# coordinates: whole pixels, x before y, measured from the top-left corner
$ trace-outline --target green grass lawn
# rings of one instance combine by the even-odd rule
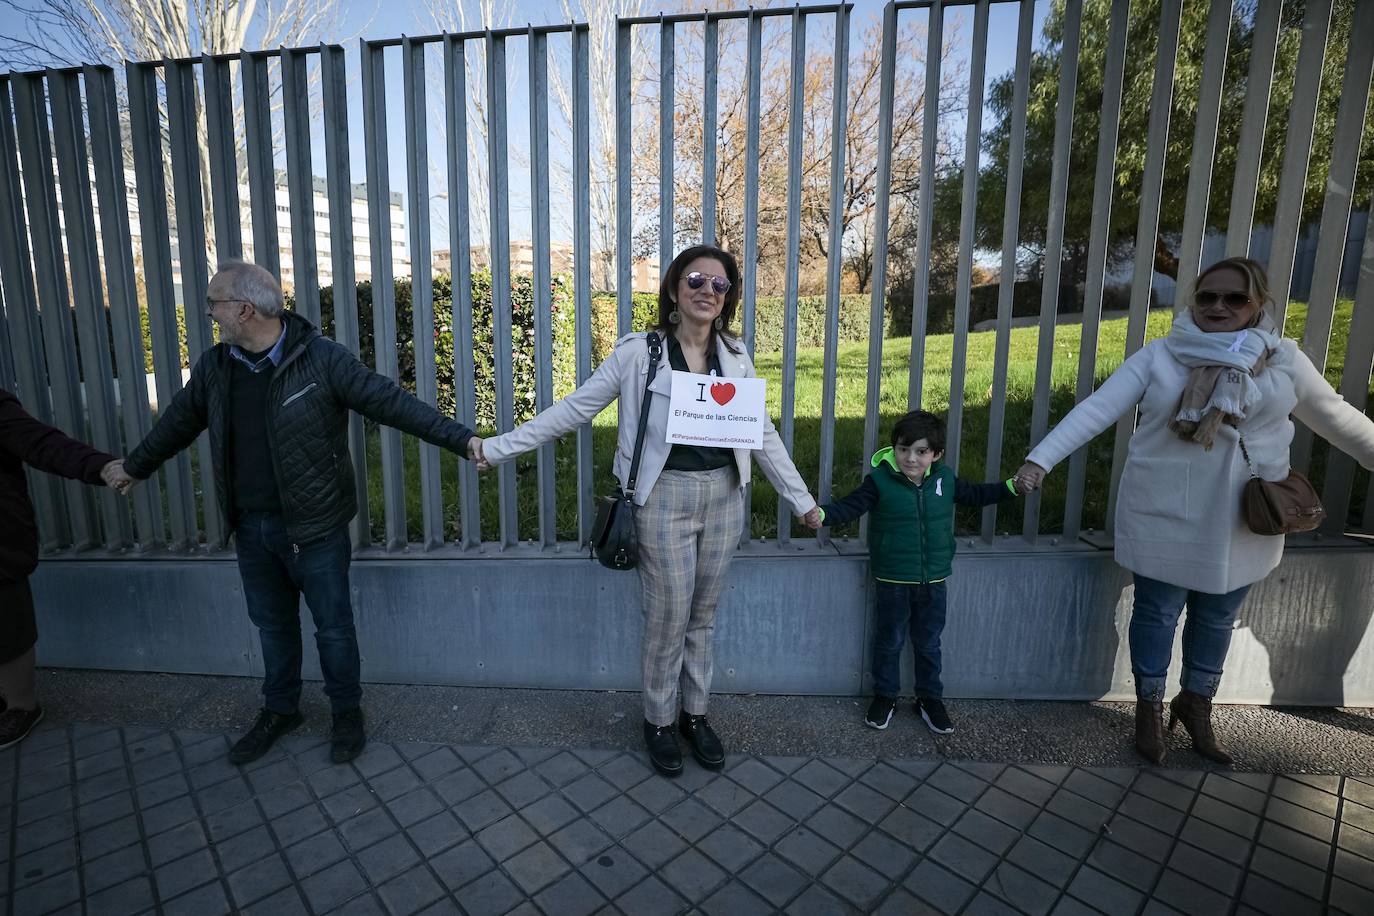
[[[1038,328],[1015,328],[1011,335],[1003,457],[998,467],[985,468],[995,335],[991,332],[969,334],[964,391],[964,421],[958,472],[969,480],[1002,479],[1016,470],[1028,450]],[[862,454],[869,351],[863,342],[841,345],[838,354],[833,492],[839,496],[860,483],[866,456]],[[823,350],[808,347],[797,354],[794,460],[813,492],[818,492]],[[907,409],[910,338],[885,338],[881,370],[879,445],[885,444],[892,423]],[[1081,326],[1063,325],[1056,328],[1051,393],[1051,426],[1073,406]],[[556,445],[556,524],[559,540],[577,540],[575,435],[570,434]],[[1114,433],[1110,430],[1091,442],[1082,527],[1101,528],[1104,524]],[[943,335],[927,337],[922,405],[927,409],[944,413],[949,401],[953,337]],[[522,540],[538,537],[538,509],[534,454],[517,460],[519,533]],[[616,437],[614,404],[595,419],[593,426],[597,493],[615,486],[610,471]],[[1127,321],[1123,319],[1102,322],[1096,364],[1096,383],[1103,381],[1123,360]],[[756,538],[776,537],[777,496],[755,465],[751,531]],[[1042,499],[1040,530],[1043,534],[1062,530],[1067,462],[1047,478]],[[404,441],[408,532],[412,542],[420,539],[418,442],[407,435]],[[368,463],[371,520],[374,539],[384,532],[379,434],[369,430]],[[441,454],[446,539],[456,539],[459,514],[456,455]],[[1326,374],[1332,384],[1339,384],[1352,308],[1350,300],[1339,302]],[[483,540],[499,537],[496,473],[482,476],[480,510]],[[769,413],[777,420],[781,395],[781,353],[759,354],[756,361],[759,374],[768,380]],[[1002,506],[998,519],[998,531],[1020,531],[1022,513],[1020,501]],[[1305,304],[1293,303],[1287,319],[1286,335],[1300,338],[1306,314]],[[1171,318],[1166,309],[1149,315],[1147,341],[1166,334]],[[1320,491],[1327,449],[1317,445],[1310,476]],[[962,509],[958,524],[961,532],[977,531],[979,512]],[[1356,481],[1356,510],[1361,510],[1369,476],[1361,470]],[[810,532],[793,523],[793,536],[810,536]]]

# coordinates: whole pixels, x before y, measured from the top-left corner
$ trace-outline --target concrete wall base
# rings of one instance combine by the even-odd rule
[[[638,690],[641,625],[638,575],[605,570],[569,546],[547,550],[485,546],[481,550],[407,554],[359,553],[350,576],[366,681],[387,683]],[[1081,546],[1040,550],[1010,538],[995,545],[962,546],[951,581],[943,676],[948,696],[1020,699],[1133,699],[1127,643],[1131,577],[1104,551]],[[40,622],[39,661],[45,666],[261,676],[262,660],[232,553],[111,559],[92,554],[44,559],[32,581]],[[866,666],[872,595],[865,556],[853,541],[824,546],[753,544],[737,557],[717,616],[714,690],[730,693],[858,695],[870,689]],[[1374,552],[1348,541],[1349,545],[1289,550],[1281,567],[1253,589],[1239,615],[1219,702],[1374,706]],[[318,678],[309,612],[303,608],[307,678]],[[1176,644],[1171,682],[1176,682],[1182,652]]]

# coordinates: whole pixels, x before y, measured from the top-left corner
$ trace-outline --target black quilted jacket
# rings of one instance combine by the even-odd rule
[[[325,337],[306,319],[290,311],[281,313],[287,328],[283,360],[274,371],[269,388],[268,438],[287,529],[293,543],[304,543],[329,535],[353,518],[357,510],[353,469],[346,442],[348,409],[464,456],[473,431],[410,395],[395,382],[366,368],[350,351]],[[194,366],[188,384],[176,395],[150,433],[126,458],[125,468],[134,478],[147,478],[165,461],[193,443],[201,431],[208,428],[220,511],[233,528],[232,475],[228,472],[230,352],[222,342],[203,355]]]

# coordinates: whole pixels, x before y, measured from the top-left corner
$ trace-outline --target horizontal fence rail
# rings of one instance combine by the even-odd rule
[[[0,379],[35,416],[116,455],[132,450],[183,386],[187,369],[217,342],[202,302],[218,258],[247,257],[287,281],[294,309],[374,369],[486,434],[504,432],[590,377],[611,338],[644,328],[633,290],[648,251],[663,271],[679,248],[705,240],[734,250],[744,269],[737,328],[768,378],[778,433],[821,502],[840,496],[861,479],[896,415],[925,405],[948,416],[947,463],[969,476],[1000,480],[1113,366],[1159,333],[1152,308],[1167,290],[1180,310],[1198,273],[1223,256],[1248,253],[1267,261],[1281,319],[1293,292],[1307,313],[1294,335],[1349,402],[1365,409],[1374,354],[1374,203],[1367,174],[1374,127],[1366,122],[1374,60],[1374,3],[1308,2],[1300,22],[1284,22],[1278,0],[1209,4],[1199,16],[1179,0],[1154,3],[1012,0],[889,2],[875,18],[842,3],[620,18],[605,37],[577,22],[274,49],[0,75],[0,218],[15,228],[0,235]],[[595,492],[608,484],[614,432],[592,423],[485,478],[468,462],[351,414],[347,438],[357,481],[354,545],[388,552],[565,550],[590,539]],[[36,474],[31,483],[44,551],[217,550],[226,538],[206,435],[126,499]],[[1073,457],[1019,507],[989,507],[960,520],[973,545],[1105,544],[1134,419],[1131,415]],[[1323,474],[1327,537],[1374,528],[1370,475],[1302,428],[1294,441],[1293,466]],[[798,550],[833,542],[801,530],[782,501],[746,522],[740,538]],[[1148,119],[1130,120],[1132,66],[1148,58]],[[867,257],[858,334],[845,317],[859,249]],[[982,288],[995,285],[986,365],[975,325]],[[1103,344],[1113,292],[1123,288],[1124,346]],[[1156,243],[1170,238],[1178,254],[1173,275],[1161,276]],[[1187,169],[1184,207],[1168,199],[1171,170]],[[614,77],[602,108],[592,86],[598,60]],[[512,234],[528,213],[528,259],[514,257]],[[558,269],[556,231],[571,236],[567,275]],[[1142,160],[1134,186],[1119,181],[1126,154]],[[1326,92],[1334,126],[1314,142]],[[820,317],[802,349],[810,290]],[[1266,174],[1277,183],[1266,210],[1255,203]],[[1170,156],[1170,136],[1192,138],[1188,156]],[[1036,30],[1049,14],[1058,22],[1052,46]],[[1312,211],[1311,174],[1329,176]],[[1230,143],[1227,186],[1214,166]],[[750,506],[772,493],[755,479]],[[1101,91],[1085,109],[1083,86]],[[449,264],[432,269],[443,243]]]

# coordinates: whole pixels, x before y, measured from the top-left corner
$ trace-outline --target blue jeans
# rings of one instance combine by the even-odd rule
[[[941,638],[946,616],[946,585],[942,582],[923,584],[902,584],[876,581],[876,610],[872,652],[872,672],[875,694],[893,699],[900,694],[901,654],[909,629],[914,659],[914,694],[918,697],[942,698],[941,667]]]
[[[1130,653],[1139,699],[1162,702],[1165,694],[1167,674],[1178,620],[1185,605],[1188,609],[1182,641],[1184,665],[1181,682],[1183,689],[1210,698],[1217,691],[1238,610],[1249,589],[1249,584],[1226,594],[1213,594],[1190,590],[1136,574],[1134,578],[1134,603],[1129,632]]]
[[[265,709],[286,715],[296,712],[301,691],[302,648],[299,601],[303,594],[317,626],[316,643],[327,696],[335,714],[360,706],[360,659],[351,605],[348,573],[351,560],[351,542],[344,526],[325,538],[299,545],[291,543],[282,516],[274,513],[245,513],[235,529],[237,556],[249,617],[259,630],[265,673],[263,692]]]

